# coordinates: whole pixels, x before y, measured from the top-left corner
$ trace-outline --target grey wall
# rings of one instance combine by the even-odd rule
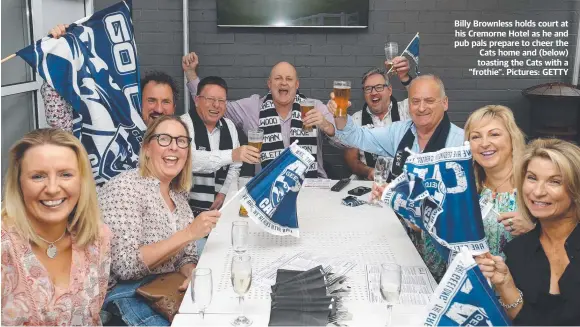
[[[453,49],[454,33],[453,21],[458,19],[494,21],[520,19],[570,21],[569,52],[573,61],[580,1],[561,0],[370,0],[369,29],[332,31],[285,29],[234,29],[218,28],[216,22],[216,0],[190,0],[190,49],[199,53],[201,65],[199,71],[200,76],[219,75],[226,78],[231,88],[230,98],[242,98],[254,93],[264,94],[266,90],[266,79],[272,65],[283,59],[297,65],[303,94],[326,101],[334,79],[350,79],[357,86],[364,71],[382,64],[384,56],[383,45],[386,39],[397,41],[403,48],[417,31],[421,36],[421,72],[438,74],[444,81],[450,101],[450,118],[461,127],[471,111],[486,104],[503,104],[512,108],[520,125],[525,130],[529,129],[529,104],[521,94],[521,89],[538,84],[553,81],[570,81],[571,77],[552,78],[518,78],[472,77],[468,69],[474,67],[478,56],[475,50]],[[183,77],[180,65],[182,46],[181,0],[134,0],[134,21],[142,70],[162,69],[181,81]],[[342,174],[341,152],[329,147],[324,151],[338,172]],[[362,92],[356,90],[352,95],[354,108],[362,106]],[[395,82],[395,96],[401,99],[407,95],[399,84]],[[94,0],[98,9],[115,2],[110,0]]]

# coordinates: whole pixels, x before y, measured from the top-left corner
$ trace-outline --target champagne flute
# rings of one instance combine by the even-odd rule
[[[385,55],[387,63],[387,71],[390,71],[393,65],[392,61],[397,55],[398,57],[398,43],[396,42],[389,42],[385,43]]]
[[[232,228],[231,233],[233,250],[238,254],[244,254],[247,250],[247,245],[248,237],[249,225],[247,221],[233,221],[232,224]]]
[[[211,302],[212,298],[213,289],[212,272],[210,268],[197,268],[192,271],[191,288],[191,294],[193,302],[197,305],[200,314],[202,319],[204,318],[205,311]]]
[[[395,263],[386,263],[381,265],[380,282],[380,291],[384,301],[387,302],[388,318],[387,326],[390,326],[392,321],[392,308],[394,304],[398,304],[400,299],[401,285],[402,275],[401,270],[401,266]]]
[[[243,307],[244,296],[249,290],[251,286],[252,276],[251,257],[248,255],[237,255],[232,258],[231,267],[231,280],[234,291],[239,297],[239,303],[242,308],[242,314],[230,323],[234,326],[250,326],[253,322],[244,315],[244,305]]]
[[[386,157],[379,156],[376,160],[375,164],[374,175],[374,184],[378,187],[382,187],[386,186],[389,172],[390,170],[390,163],[391,157],[389,161]],[[371,198],[371,204],[380,206],[380,195],[379,198]]]

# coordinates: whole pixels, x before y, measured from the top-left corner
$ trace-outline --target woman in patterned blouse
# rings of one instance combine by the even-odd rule
[[[176,116],[161,116],[152,123],[145,134],[139,160],[139,168],[126,171],[116,176],[99,189],[99,202],[104,220],[110,227],[113,233],[111,245],[113,253],[111,267],[110,287],[114,287],[107,296],[104,309],[112,313],[122,313],[121,318],[129,325],[169,325],[168,321],[162,316],[153,311],[141,297],[135,295],[135,290],[140,286],[154,279],[157,274],[179,271],[189,279],[198,259],[195,242],[208,234],[217,222],[220,213],[214,210],[201,213],[195,220],[188,202],[188,192],[192,184],[191,165],[192,155],[190,145],[191,139],[185,124]],[[190,280],[186,280],[180,289],[185,290]]]
[[[83,146],[72,134],[56,129],[38,129],[27,134],[11,148],[3,200],[1,237],[2,245],[2,325],[102,325],[99,313],[106,294],[110,263],[110,230],[101,223],[94,182],[88,156]]]

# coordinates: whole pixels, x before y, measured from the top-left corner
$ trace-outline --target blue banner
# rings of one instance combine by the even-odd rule
[[[442,256],[451,262],[453,255],[465,246],[471,251],[472,255],[479,255],[489,251],[484,231],[478,196],[476,188],[469,145],[447,148],[435,152],[410,155],[405,164],[403,173],[391,182],[383,194],[383,200],[392,207],[394,211],[428,233]]]
[[[264,169],[259,172],[253,179],[249,181],[242,193],[240,201],[247,211],[250,218],[264,230],[275,235],[291,235],[299,238],[298,222],[296,204],[298,193],[302,185],[305,172],[314,162],[314,157],[295,143],[286,149]]]
[[[407,47],[403,54],[408,54],[415,63],[415,71],[418,76],[420,74],[419,69],[419,56],[420,42],[419,33],[416,34],[416,35],[411,41]]]
[[[73,108],[74,121],[73,132],[81,141],[88,152],[95,180],[99,185],[123,171],[137,166],[142,137],[146,127],[141,117],[140,90],[137,52],[131,18],[131,1],[127,0],[116,4],[70,25],[65,35],[58,39],[46,37],[16,53],[39,72],[41,77],[61,95]]]
[[[499,303],[493,291],[468,250],[464,248],[454,259],[435,291],[428,306],[428,312],[424,322],[424,326],[510,326],[511,323],[504,310]]]

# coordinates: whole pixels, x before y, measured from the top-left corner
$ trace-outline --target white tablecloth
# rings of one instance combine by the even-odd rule
[[[426,267],[393,211],[386,207],[382,208],[365,205],[354,207],[348,207],[341,204],[341,199],[348,195],[347,191],[357,186],[371,186],[371,182],[353,181],[340,192],[318,189],[301,189],[298,199],[298,212],[300,232],[300,238],[288,236],[275,236],[265,232],[248,218],[238,217],[239,202],[235,201],[223,210],[221,218],[208,240],[197,267],[212,268],[214,290],[212,302],[206,311],[205,319],[201,321],[191,297],[191,289],[188,290],[179,310],[180,314],[173,322],[174,327],[187,325],[206,326],[228,325],[241,310],[231,286],[229,269],[233,252],[231,248],[231,221],[247,219],[250,223],[248,254],[252,257],[252,265],[254,273],[267,266],[284,254],[294,254],[300,252],[307,252],[324,256],[339,256],[357,264],[347,275],[351,293],[345,301],[347,309],[353,316],[353,320],[346,323],[350,326],[356,325],[383,324],[387,321],[387,310],[385,304],[368,302],[368,295],[365,265],[389,262],[396,262],[404,267]],[[267,326],[269,320],[270,298],[268,289],[254,283],[245,298],[244,309],[246,315],[255,321],[253,326]],[[393,308],[392,325],[417,325],[422,323],[422,312],[425,306],[400,304]],[[232,196],[236,190],[232,190],[228,197]],[[360,197],[366,200],[369,194]]]

